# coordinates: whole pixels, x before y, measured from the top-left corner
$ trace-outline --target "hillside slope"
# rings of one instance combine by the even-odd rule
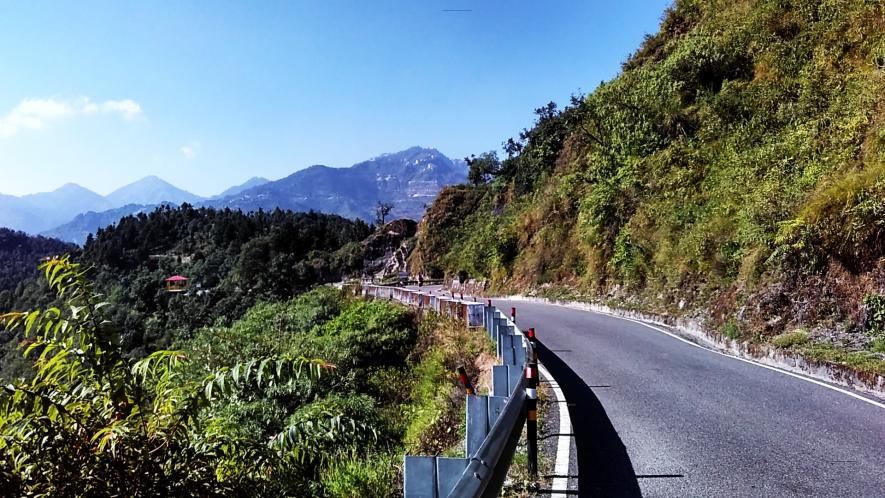
[[[116,223],[125,216],[134,216],[140,213],[149,213],[159,207],[158,205],[127,204],[121,207],[99,212],[90,211],[76,215],[71,221],[41,233],[42,236],[50,237],[84,246],[90,234],[95,234],[98,229],[107,227]],[[159,206],[175,206],[170,203],[164,203]]]
[[[871,1],[679,0],[665,13],[659,33],[649,37],[623,66],[622,74],[561,110],[552,105],[538,109],[536,126],[505,144],[506,159],[484,155],[474,164],[476,185],[444,189],[423,220],[411,263],[414,271],[452,274],[459,271],[490,280],[500,289],[524,291],[544,289],[666,314],[696,316],[729,337],[756,340],[768,339],[820,356],[882,369],[885,340],[885,134],[885,3]]]
[[[76,248],[70,244],[54,239],[42,237],[33,237],[21,232],[0,228],[0,310],[6,310],[11,301],[11,294],[22,282],[38,277],[37,265],[44,258],[74,252]]]

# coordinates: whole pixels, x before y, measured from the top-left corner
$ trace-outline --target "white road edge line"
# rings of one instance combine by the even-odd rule
[[[853,392],[804,376],[774,367],[705,347],[686,339],[666,330],[637,319],[622,317],[615,314],[598,311],[588,310],[557,303],[538,303],[562,307],[574,310],[597,314],[635,323],[662,333],[699,349],[730,358],[786,375],[841,393],[885,410],[885,404],[870,399]],[[500,298],[506,300],[511,298]]]
[[[548,370],[541,364],[539,364],[539,371],[543,377],[549,381],[549,386],[553,392],[559,407],[559,422],[554,470],[554,476],[551,488],[552,491],[568,491],[572,432],[572,428],[569,413],[564,394],[558,384]]]

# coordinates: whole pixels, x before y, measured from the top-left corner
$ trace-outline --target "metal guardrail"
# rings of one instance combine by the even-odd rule
[[[418,290],[371,285],[363,285],[360,293],[365,297],[394,300],[424,309],[432,309],[441,314],[461,320],[471,327],[482,327],[496,343],[499,364],[493,367],[493,391],[490,396],[467,395],[465,458],[451,458],[432,456],[406,456],[404,464],[404,498],[490,498],[499,495],[525,422],[528,381],[525,374],[528,362],[533,356],[531,343],[518,328],[513,320],[495,307],[485,304]]]
[[[439,278],[432,279],[428,278],[421,280],[414,276],[409,276],[407,277],[391,277],[388,279],[383,279],[372,277],[359,279],[360,285],[371,285],[385,287],[399,287],[413,285],[446,285],[446,280]]]

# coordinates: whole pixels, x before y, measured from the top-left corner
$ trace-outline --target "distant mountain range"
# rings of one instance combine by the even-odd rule
[[[282,179],[247,189],[237,194],[202,204],[208,206],[253,211],[260,208],[267,210],[278,208],[298,211],[313,210],[372,221],[375,217],[375,209],[378,201],[389,202],[394,206],[391,217],[421,219],[426,208],[444,186],[466,182],[466,164],[459,160],[453,161],[435,149],[413,147],[397,153],[386,154],[354,165],[348,168],[335,168],[319,165],[308,167]]]
[[[111,192],[108,196],[103,196],[76,184],[70,183],[50,192],[26,195],[19,197],[0,194],[0,226],[34,234],[49,231],[71,220],[73,216],[83,213],[103,213],[109,210],[114,210],[133,203],[151,205],[167,202],[178,204],[185,202],[200,202],[203,198],[182,190],[154,176],[150,176]]]
[[[6,195],[0,195],[0,226],[32,233],[37,233],[56,226],[69,220],[73,214],[88,211],[102,211],[115,207],[107,199],[94,192],[75,184],[69,183],[51,192],[33,194],[17,197]]]
[[[124,216],[152,210],[162,204],[180,204],[186,202],[196,206],[237,209],[244,211],[283,209],[297,211],[312,210],[373,221],[378,200],[394,205],[390,217],[418,219],[444,186],[466,182],[467,167],[464,161],[450,159],[435,149],[413,147],[400,152],[382,155],[346,168],[335,168],[319,165],[312,166],[275,181],[255,177],[210,198],[204,198],[178,188],[155,176],[150,176],[116,190],[105,197],[75,184],[68,184],[54,191],[18,197],[0,194],[0,226],[43,235],[81,244],[99,228],[115,223]]]

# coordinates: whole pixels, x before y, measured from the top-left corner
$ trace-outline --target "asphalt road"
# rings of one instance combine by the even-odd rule
[[[562,387],[568,400],[577,446],[578,479],[582,497],[885,497],[885,410],[837,391],[688,344],[637,323],[605,315],[544,304],[492,300],[501,310],[516,306],[520,329],[535,327],[542,345],[540,358]]]

